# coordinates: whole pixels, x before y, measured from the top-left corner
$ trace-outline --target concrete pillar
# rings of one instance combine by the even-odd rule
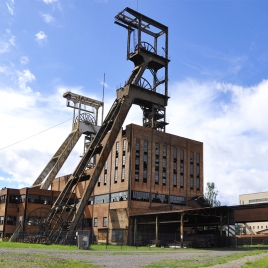
[[[134,246],[136,246],[137,238],[137,217],[135,217],[134,220]]]
[[[159,228],[159,219],[157,214],[156,217],[156,236],[155,234],[156,245],[158,245],[158,240],[159,240],[158,236]]]
[[[184,228],[183,227],[183,223],[184,213],[181,214],[180,230],[181,237],[180,244],[181,248],[183,248],[183,232]]]

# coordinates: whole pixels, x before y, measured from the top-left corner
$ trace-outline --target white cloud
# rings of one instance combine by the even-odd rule
[[[9,44],[6,42],[0,41],[0,54],[1,54],[5,53],[9,51]]]
[[[26,56],[22,56],[20,59],[21,66],[22,65],[27,65],[29,61],[28,57]]]
[[[44,3],[49,4],[57,2],[59,0],[43,0]]]
[[[268,175],[268,169],[266,164],[268,160],[268,143],[267,139],[268,131],[268,124],[267,120],[268,112],[266,108],[266,104],[268,100],[268,81],[266,80],[253,87],[243,87],[230,84],[211,82],[201,82],[190,79],[170,86],[171,92],[171,97],[167,110],[167,114],[170,124],[167,128],[167,131],[177,135],[204,142],[204,169],[205,187],[206,182],[215,182],[217,188],[220,192],[220,197],[222,204],[238,204],[238,195],[241,194],[268,190],[265,179]]]
[[[15,36],[11,36],[11,38],[9,40],[10,44],[14,46],[15,46]]]
[[[9,2],[6,2],[7,7],[10,14],[13,15],[14,15],[14,0],[9,0]]]
[[[65,107],[65,100],[62,96],[62,92],[66,88],[60,87],[56,92],[48,97],[32,92],[21,92],[17,90],[8,88],[0,88],[0,124],[5,126],[5,128],[0,128],[0,177],[7,177],[7,180],[1,182],[1,187],[21,187],[30,186],[59,147],[71,131],[71,119],[67,122],[15,145],[2,150],[4,148],[19,141],[50,128],[62,122],[72,118],[72,110]],[[71,173],[77,165],[83,150],[83,139],[81,139],[59,174],[62,175]],[[1,175],[1,170],[7,174],[7,176]],[[76,91],[76,88],[69,88],[67,90]]]
[[[42,44],[42,43],[47,41],[47,36],[43,31],[39,31],[35,36],[36,36],[36,39],[34,39],[38,42],[40,43],[38,44]]]
[[[18,82],[20,89],[26,92],[31,92],[31,88],[27,85],[28,83],[34,81],[36,79],[34,75],[27,69],[26,70],[20,71],[17,72],[18,76]]]
[[[43,20],[47,23],[50,23],[54,21],[54,17],[53,16],[49,14],[41,13],[41,16]]]

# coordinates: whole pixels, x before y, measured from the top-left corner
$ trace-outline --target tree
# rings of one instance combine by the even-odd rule
[[[220,206],[221,204],[219,200],[217,200],[218,193],[219,193],[217,189],[216,191],[215,183],[213,182],[207,182],[206,192],[205,193],[204,197],[207,201],[212,207]]]

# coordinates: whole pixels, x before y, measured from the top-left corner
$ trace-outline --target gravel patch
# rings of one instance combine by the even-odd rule
[[[180,249],[157,251],[140,251],[139,249],[131,251],[104,251],[82,250],[62,250],[38,249],[28,249],[0,248],[0,257],[4,255],[4,258],[18,258],[17,262],[24,261],[29,262],[29,267],[39,267],[28,259],[32,257],[34,260],[34,254],[43,254],[48,255],[52,258],[72,259],[75,260],[91,263],[100,267],[121,268],[136,268],[148,265],[154,262],[157,262],[168,259],[173,260],[194,259],[211,258],[216,258],[220,256],[224,256],[237,253],[241,253],[241,251],[231,250],[192,250],[180,250]],[[234,261],[230,262],[227,264],[211,266],[214,268],[237,268],[239,267],[248,261],[253,261],[268,255],[268,253],[258,255],[250,256]],[[22,254],[24,254],[22,261]]]

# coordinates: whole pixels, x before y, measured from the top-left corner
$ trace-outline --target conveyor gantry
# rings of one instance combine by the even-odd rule
[[[71,176],[53,206],[44,224],[50,228],[43,232],[49,234],[52,241],[58,242],[60,236],[62,239],[63,231],[67,231],[67,237],[73,236],[76,229],[99,177],[129,110],[133,104],[139,105],[143,111],[143,125],[161,131],[165,131],[166,122],[165,119],[165,109],[168,99],[168,75],[167,68],[169,60],[168,57],[168,28],[161,24],[127,7],[115,17],[115,23],[128,29],[127,58],[133,62],[135,66],[131,74],[124,87],[117,89],[117,97],[99,130]],[[68,201],[72,195],[79,183],[85,180],[90,180],[85,188],[79,203],[72,206],[68,206]],[[95,167],[90,177],[86,171],[89,160],[98,155]],[[163,49],[164,55],[160,55],[157,51],[158,37],[165,36]],[[130,42],[131,34],[135,33],[137,29],[138,39],[138,43],[134,45],[134,49],[131,53],[130,46]],[[153,38],[153,47],[147,41],[143,42],[141,38],[143,33]],[[65,215],[65,224],[63,225],[54,220],[60,215]],[[157,72],[163,68],[164,79],[157,79]],[[161,85],[164,85],[164,93],[160,93],[157,88]],[[153,79],[152,86],[148,80],[149,75]],[[148,77],[142,77],[147,72]]]

